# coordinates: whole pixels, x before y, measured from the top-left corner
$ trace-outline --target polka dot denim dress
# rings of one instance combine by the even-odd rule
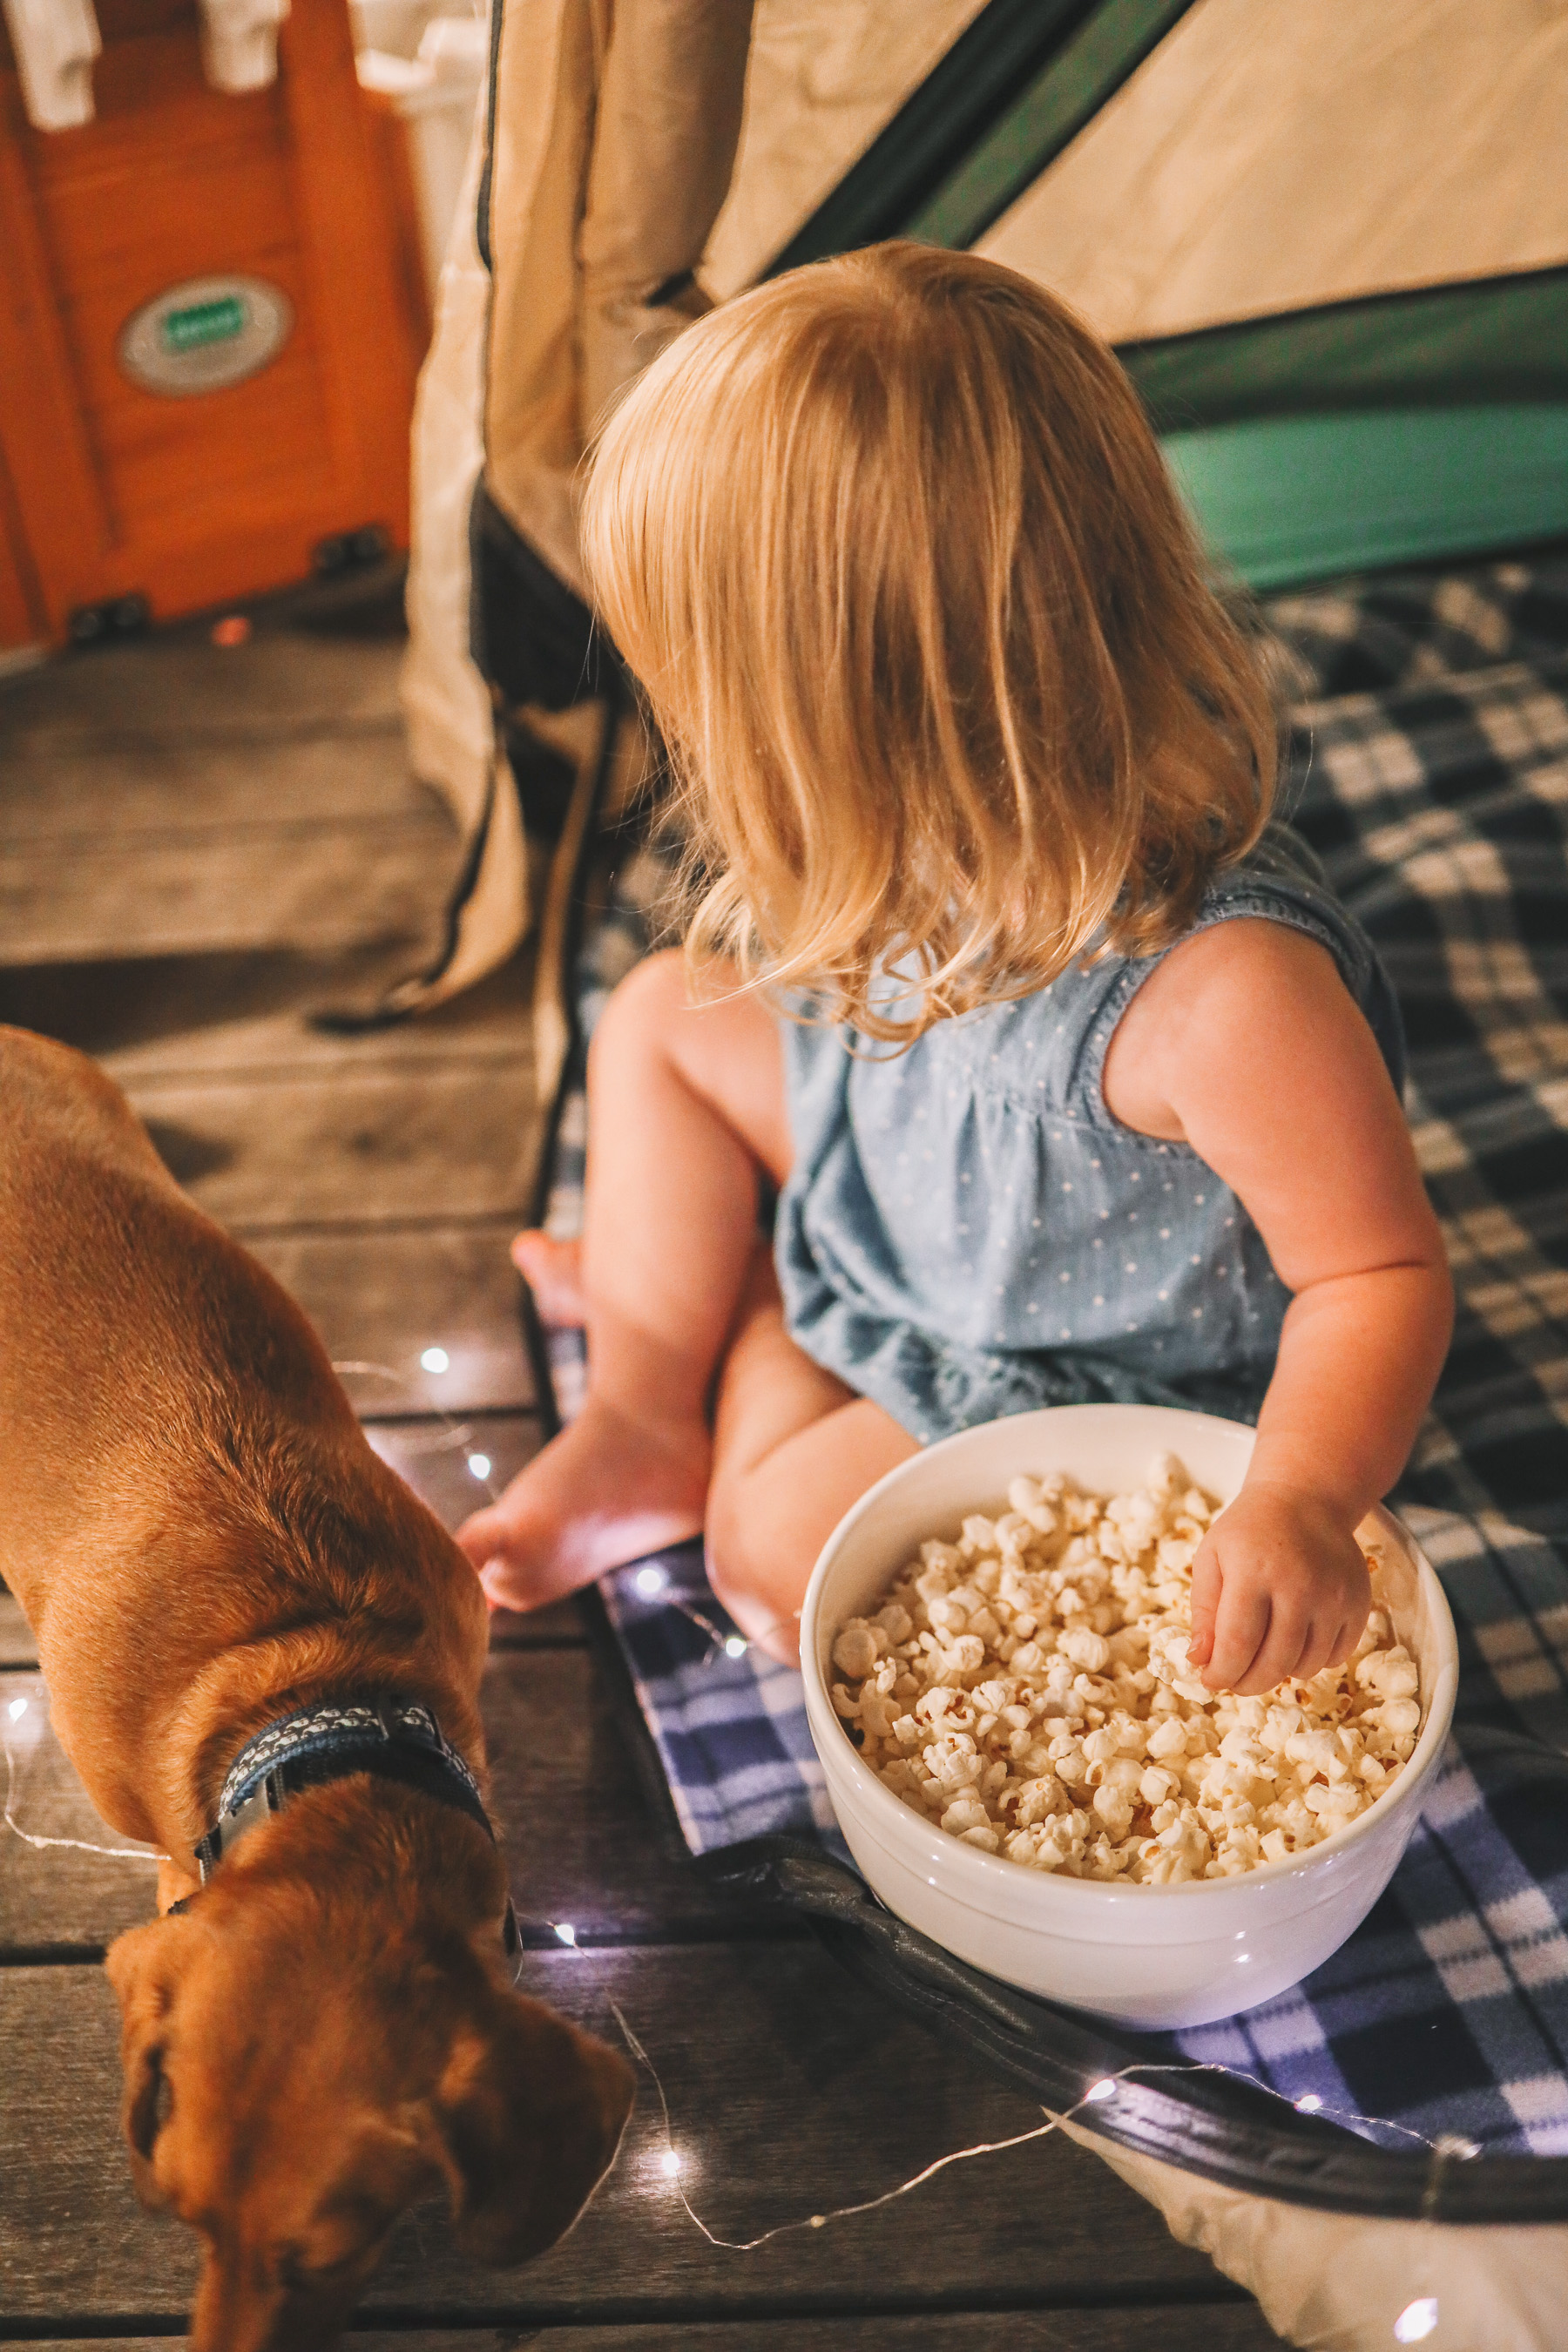
[[[1270,1376],[1289,1297],[1242,1203],[1190,1147],[1142,1136],[1112,1119],[1100,1089],[1105,1054],[1122,1012],[1161,959],[1104,958],[1023,1000],[937,1024],[903,1055],[843,1029],[783,1024],[795,1164],[780,1199],[774,1248],[789,1329],[802,1349],[924,1443],[987,1419],[1045,1405],[1107,1400],[1179,1404],[1253,1421]],[[1216,880],[1202,903],[1195,929],[1239,917],[1261,917],[1298,929],[1327,948],[1373,1029],[1397,1088],[1403,1085],[1403,1040],[1394,992],[1369,941],[1332,896],[1312,855],[1284,824],[1272,824],[1247,863]]]

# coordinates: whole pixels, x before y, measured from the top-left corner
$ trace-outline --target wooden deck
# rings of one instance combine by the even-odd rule
[[[451,1525],[480,1496],[437,1405],[459,1414],[504,1478],[540,1441],[505,1245],[521,1206],[532,1098],[523,985],[516,971],[416,1027],[347,1042],[316,1034],[302,1014],[407,970],[431,935],[458,846],[443,810],[404,775],[395,709],[396,641],[339,612],[331,631],[276,611],[242,651],[216,652],[197,629],[82,658],[0,692],[0,1018],[40,1026],[97,1053],[130,1092],[178,1175],[294,1289],[337,1355],[392,1366],[401,1381],[363,1373],[350,1384],[376,1444]],[[529,1936],[523,1982],[613,2037],[617,2002],[663,2076],[686,2191],[716,2236],[739,2239],[879,2195],[952,2148],[1026,2132],[1042,2118],[1026,2098],[873,2001],[787,1916],[736,1909],[660,1850],[575,1611],[568,1605],[500,1632],[486,1682],[497,1807]],[[880,2211],[790,2231],[750,2254],[714,2248],[691,2222],[660,2162],[666,2145],[658,2095],[647,2075],[617,2168],[569,2241],[526,2270],[487,2273],[460,2258],[435,2206],[402,2226],[350,2340],[393,2352],[1258,2352],[1276,2341],[1257,2310],[1095,2159],[1057,2137],[961,2164]],[[143,1863],[28,1843],[0,1832],[0,2343],[149,2345],[181,2334],[195,2268],[189,2237],[137,2208],[119,2134],[116,2006],[99,1963],[108,1940],[151,1912],[153,1871]],[[111,1845],[50,1735],[32,1643],[14,1601],[0,1594],[0,1721],[14,1764],[13,1819],[28,1832]],[[439,1380],[418,1368],[432,1342],[452,1358]],[[551,1930],[565,1920],[579,1931],[574,1953]]]

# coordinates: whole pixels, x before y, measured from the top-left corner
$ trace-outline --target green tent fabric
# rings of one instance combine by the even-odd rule
[[[1269,308],[1267,269],[1250,293],[1264,305],[1247,316],[1208,320],[1191,331],[1117,338],[1217,563],[1258,588],[1401,561],[1542,542],[1568,531],[1568,249],[1548,151],[1541,153],[1539,219],[1517,202],[1494,239],[1504,260],[1552,249],[1556,267],[1512,268],[1393,289],[1375,284],[1342,300]],[[763,274],[891,234],[987,249],[1058,285],[1060,208],[1029,204],[1062,157],[1094,194],[1083,138],[1124,90],[1142,137],[1178,148],[1184,131],[1178,101],[1234,65],[1237,41],[1284,29],[1272,0],[1254,0],[1246,25],[1220,0],[988,0]],[[1477,18],[1500,89],[1529,101],[1529,81],[1563,52],[1539,52],[1540,27],[1507,0],[1480,0]],[[1448,36],[1441,5],[1389,11],[1405,45],[1392,62],[1408,81]],[[1214,201],[1215,166],[1201,157],[1183,185],[1179,170],[1153,190],[1162,228],[1178,250],[1187,231],[1169,215],[1185,198],[1196,220]],[[1354,134],[1345,140],[1345,173],[1352,184],[1363,161]],[[1447,157],[1452,178],[1486,162],[1479,152]],[[1079,279],[1116,275],[1102,252]],[[1410,173],[1432,169],[1432,158],[1415,151]],[[1362,124],[1360,150],[1375,139],[1375,123]],[[1295,33],[1313,12],[1296,8]],[[1499,101],[1480,89],[1476,108]]]
[[[1500,405],[1392,409],[1262,418],[1167,436],[1163,444],[1174,477],[1213,552],[1238,578],[1258,590],[1480,549],[1507,550],[1568,532],[1568,405]]]

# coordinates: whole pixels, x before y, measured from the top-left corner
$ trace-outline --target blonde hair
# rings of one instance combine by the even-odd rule
[[[877,1037],[908,1041],[937,1018],[1037,990],[1091,947],[1149,954],[1182,935],[1215,867],[1245,854],[1266,822],[1276,774],[1276,723],[1268,690],[1246,642],[1205,583],[1200,555],[1133,388],[1109,350],[1061,303],[1018,274],[974,257],[896,242],[797,270],[731,302],[686,331],[637,383],[603,433],[585,490],[582,540],[599,606],[663,733],[708,884],[688,939],[692,954],[734,956],[748,977],[817,992],[825,1013]]]

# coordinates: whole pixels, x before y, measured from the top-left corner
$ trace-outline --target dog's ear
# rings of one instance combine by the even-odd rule
[[[122,1934],[106,1954],[105,1966],[120,2001],[122,2021],[121,2054],[124,2081],[122,2124],[130,2152],[134,2186],[141,2202],[155,2210],[166,2201],[153,2174],[153,2148],[163,2117],[163,2063],[178,1964],[167,1924],[161,1920]]]
[[[458,2242],[473,2257],[499,2267],[521,2263],[544,2251],[566,2232],[614,2158],[633,2099],[632,2071],[614,2051],[526,1997],[489,1989],[479,2013],[458,2028],[433,2108],[433,2120],[444,2151]]]

